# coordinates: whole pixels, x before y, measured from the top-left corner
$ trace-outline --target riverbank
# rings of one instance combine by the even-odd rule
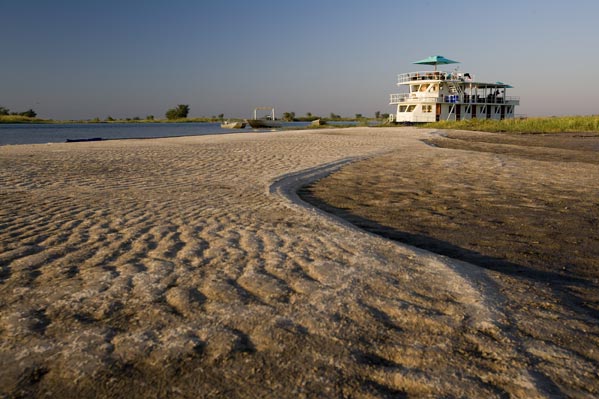
[[[485,269],[369,234],[297,201],[292,192],[325,172],[367,156],[375,160],[389,151],[412,160],[437,159],[440,153],[461,155],[455,166],[488,163],[498,171],[503,167],[486,153],[434,148],[421,140],[437,138],[430,130],[407,128],[354,128],[292,132],[253,133],[156,139],[0,147],[1,217],[0,268],[0,393],[8,396],[99,397],[345,397],[513,397],[588,396],[596,393],[598,327],[589,316],[554,300],[552,289],[542,291],[543,282],[513,278]],[[533,178],[546,172],[535,168]]]
[[[599,133],[599,115],[592,115],[588,116],[537,117],[525,118],[516,118],[500,120],[486,119],[472,119],[456,121],[443,121],[424,124],[424,128],[463,130],[491,132],[500,132],[530,134],[561,133],[571,133],[590,132]]]

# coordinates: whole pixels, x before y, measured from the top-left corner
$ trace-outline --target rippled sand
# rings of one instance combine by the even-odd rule
[[[349,129],[191,137],[168,139],[0,147],[0,393],[11,396],[196,397],[505,397],[551,397],[559,393],[582,397],[589,392],[573,390],[564,393],[545,379],[531,360],[528,347],[547,354],[542,342],[529,338],[536,346],[510,334],[510,317],[492,280],[483,269],[370,235],[298,202],[296,188],[352,160],[398,150],[429,156],[434,149],[421,142],[430,132],[406,128],[357,128]],[[587,363],[549,352],[562,372],[587,367]],[[596,370],[584,370],[580,374],[592,378]]]

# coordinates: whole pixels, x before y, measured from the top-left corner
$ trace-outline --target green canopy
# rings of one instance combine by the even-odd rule
[[[439,55],[434,55],[436,56],[430,56],[422,60],[413,63],[415,64],[434,65],[436,71],[438,65],[452,64],[459,63],[458,61],[451,60]]]
[[[505,88],[512,88],[514,87],[510,85],[502,82],[501,81],[497,81],[496,84],[503,86]]]

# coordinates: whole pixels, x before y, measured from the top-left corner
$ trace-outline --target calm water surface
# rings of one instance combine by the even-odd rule
[[[92,123],[88,124],[0,124],[0,145],[21,144],[35,144],[64,142],[68,139],[81,139],[102,138],[102,140],[140,138],[151,138],[185,136],[220,134],[260,131],[268,131],[268,129],[262,130],[257,130],[249,128],[243,129],[222,129],[219,123],[149,123],[145,124],[127,123]],[[283,123],[283,127],[298,127],[307,126],[309,123],[299,122]]]

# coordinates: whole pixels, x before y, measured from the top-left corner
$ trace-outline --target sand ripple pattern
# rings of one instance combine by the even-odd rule
[[[423,150],[425,131],[397,128],[188,137],[172,139],[0,147],[0,365],[0,393],[11,395],[179,397],[459,397],[546,397],[552,389],[535,377],[516,343],[497,325],[504,315],[489,303],[493,298],[482,274],[477,285],[457,272],[452,261],[390,242],[352,228],[294,203],[293,199],[269,188],[283,176],[336,162],[397,149]]]

